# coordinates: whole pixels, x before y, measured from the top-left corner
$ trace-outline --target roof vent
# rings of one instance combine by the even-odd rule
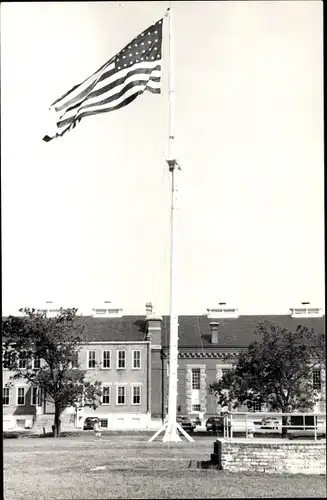
[[[312,307],[308,301],[303,301],[300,306],[292,308],[290,308],[292,318],[303,317],[323,317],[322,308],[316,307]]]
[[[105,301],[97,307],[93,308],[93,316],[96,317],[122,317],[122,315],[123,309],[114,306],[111,301]]]
[[[210,318],[214,319],[219,318],[237,318],[239,317],[238,308],[233,307],[229,305],[225,302],[220,302],[217,304],[219,305],[212,308],[207,308],[207,317]]]
[[[53,301],[46,301],[44,306],[37,309],[37,312],[46,314],[47,317],[53,317],[57,316],[60,312],[61,307],[56,304],[55,305]]]

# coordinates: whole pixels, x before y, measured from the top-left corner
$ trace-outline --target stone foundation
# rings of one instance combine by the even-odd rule
[[[247,472],[284,473],[321,474],[326,474],[326,440],[312,441],[290,441],[282,439],[265,440],[263,439],[235,439],[231,440],[217,439],[214,445],[214,453],[211,457],[212,461],[218,465],[218,468],[232,472],[238,472],[242,471]]]

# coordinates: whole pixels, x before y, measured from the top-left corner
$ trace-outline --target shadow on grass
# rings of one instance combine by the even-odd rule
[[[3,432],[3,439],[16,439],[21,438],[19,439],[34,438],[51,438],[53,439],[54,437],[52,432],[40,433],[39,434],[26,432],[12,431],[14,432]],[[63,432],[60,434],[60,438],[70,437],[72,435],[68,432]]]
[[[190,460],[188,467],[188,469],[210,469],[221,470],[217,463],[216,463],[211,460],[206,461]]]

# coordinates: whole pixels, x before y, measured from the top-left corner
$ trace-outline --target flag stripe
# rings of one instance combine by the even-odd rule
[[[91,98],[98,93],[101,93],[101,89],[106,88],[104,87],[114,84],[116,81],[118,85],[123,79],[128,78],[132,75],[137,74],[148,74],[152,72],[157,72],[161,72],[161,65],[156,61],[152,64],[147,64],[141,63],[135,64],[133,67],[124,69],[119,71],[115,71],[114,73],[104,80],[103,80],[96,85],[96,89],[90,93],[89,97]],[[160,76],[160,74],[158,73],[157,76]]]
[[[88,89],[92,89],[97,82],[101,77],[103,73],[104,68],[110,65],[114,69],[114,64],[112,64],[112,59],[107,62],[99,69],[96,72],[79,84],[74,86],[74,87],[52,103],[50,107],[55,107],[57,111],[70,104],[74,99],[78,99],[80,95],[87,91]]]
[[[98,110],[92,111],[88,111],[83,114],[83,117],[90,116],[103,113],[108,111],[112,111],[117,110],[127,105],[136,99],[140,92],[136,92],[136,93],[128,97],[124,100],[115,106],[108,110],[109,109]],[[59,133],[57,133],[56,137],[59,137],[63,135],[70,130],[71,130],[76,127],[77,123],[81,120],[82,116],[78,119],[73,121],[70,126],[69,126]],[[49,142],[52,138],[46,135],[44,141]]]
[[[64,116],[64,119],[58,122],[57,125],[60,128],[65,127],[71,123],[75,120],[80,120],[82,117],[89,116],[87,109],[90,108],[93,114],[97,112],[111,111],[120,108],[116,108],[116,105],[124,101],[128,97],[136,93],[138,95],[144,92],[145,89],[143,81],[138,81],[136,82],[131,82],[130,87],[124,87],[118,96],[114,95],[106,100],[108,102],[99,102],[89,106],[85,105],[78,110],[77,114],[75,113],[69,117]],[[154,93],[160,93],[160,82],[151,82],[151,87],[147,90],[151,89],[157,91]]]
[[[108,61],[98,70],[80,84],[75,86],[54,102],[50,108],[55,116],[56,131],[52,137],[48,135],[44,137],[47,142],[53,138],[61,136],[68,131],[73,129],[84,117],[100,113],[116,110],[130,103],[138,96],[147,91],[154,93],[160,93],[161,83],[161,56],[162,34],[162,19],[135,38],[122,50]]]
[[[131,86],[141,84],[142,82],[147,83],[150,81],[152,81],[160,83],[160,72],[155,72],[155,75],[149,74],[136,74],[129,76],[126,80],[119,79],[120,85],[115,82],[108,85],[108,91],[104,88],[102,93],[100,93],[91,98],[90,96],[80,108],[81,109],[87,108],[95,105],[99,105],[109,103],[115,99],[119,97],[124,93],[124,89],[128,90]],[[63,118],[69,118],[77,113],[76,112],[75,107],[71,107],[63,116]]]
[[[160,65],[158,65],[158,61],[151,62],[142,62],[135,65],[131,72],[131,68],[122,69],[119,73],[114,69],[116,64],[112,64],[108,67],[109,71],[108,71],[100,77],[98,81],[94,80],[91,85],[89,81],[87,87],[79,94],[78,94],[73,98],[69,100],[65,100],[61,103],[55,107],[56,111],[60,111],[65,108],[69,108],[79,102],[82,102],[86,96],[92,97],[97,90],[91,91],[95,88],[100,90],[101,88],[105,87],[107,83],[113,82],[117,80],[117,75],[127,76],[133,72],[146,72],[151,71],[151,69],[155,70],[160,69]],[[55,102],[59,103],[59,99]]]

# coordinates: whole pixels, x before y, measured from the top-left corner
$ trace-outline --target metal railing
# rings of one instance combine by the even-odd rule
[[[283,429],[290,430],[298,430],[303,431],[312,430],[315,442],[318,438],[318,434],[326,435],[326,413],[308,412],[294,412],[290,413],[274,412],[233,412],[229,411],[224,414],[223,435],[225,439],[233,439],[233,434],[237,432],[243,434],[245,431],[245,438],[253,437],[253,433],[260,433],[263,429],[275,434],[283,434]],[[278,422],[275,422],[275,427],[262,427],[262,420],[268,417],[278,419]],[[298,423],[292,425],[292,416],[294,422],[294,417],[302,417],[302,424]],[[313,425],[306,423],[306,418],[310,417],[313,418]],[[244,416],[240,425],[239,419],[235,419],[235,415],[239,417]],[[287,417],[287,424],[283,423],[283,417]],[[254,420],[260,420],[260,422],[255,422],[260,425],[255,425]],[[320,432],[317,430],[322,427],[324,431]],[[291,437],[290,433],[287,437]]]

